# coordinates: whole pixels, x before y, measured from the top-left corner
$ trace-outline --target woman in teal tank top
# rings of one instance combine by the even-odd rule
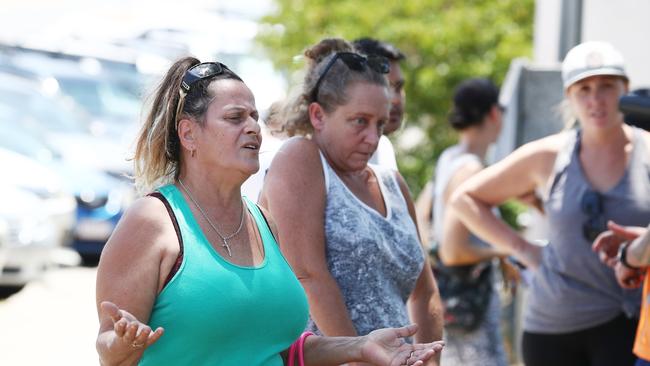
[[[252,202],[240,195],[241,184],[259,168],[258,153],[261,142],[257,111],[252,93],[236,74],[220,63],[205,63],[187,56],[173,64],[153,96],[149,112],[138,140],[135,157],[136,183],[142,192],[156,191],[135,202],[121,221],[106,245],[99,264],[97,278],[97,307],[101,324],[96,344],[101,365],[284,365],[287,351],[305,329],[309,313],[305,292],[280,251],[272,229],[274,222]],[[409,344],[403,340],[416,332],[418,326],[377,330],[364,337],[307,337],[304,346],[304,360],[307,365],[332,365],[353,362],[365,362],[378,365],[419,365],[441,350],[441,343]]]

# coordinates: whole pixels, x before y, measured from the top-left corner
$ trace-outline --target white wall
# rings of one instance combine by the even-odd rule
[[[582,11],[582,41],[588,41],[597,40],[610,42],[623,53],[633,88],[640,87],[650,87],[650,0],[583,0]],[[550,66],[559,64],[558,59],[561,24],[561,14],[562,2],[575,0],[537,0],[535,9],[534,40],[534,63],[539,66]]]
[[[533,51],[534,55],[533,60],[536,65],[545,66],[557,66],[558,60],[560,31],[561,5],[561,0],[537,0],[535,5]]]
[[[630,78],[633,87],[650,87],[650,0],[584,0],[582,36],[583,41],[594,40],[601,40],[610,42],[623,53]]]

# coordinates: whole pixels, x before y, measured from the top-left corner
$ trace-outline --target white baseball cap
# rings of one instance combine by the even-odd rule
[[[567,54],[562,64],[562,77],[565,90],[576,82],[592,76],[603,75],[621,76],[627,80],[628,78],[625,69],[623,55],[609,43],[597,41],[588,41],[580,44],[572,48]]]

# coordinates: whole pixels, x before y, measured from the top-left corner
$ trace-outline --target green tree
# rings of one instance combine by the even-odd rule
[[[413,143],[396,144],[399,167],[413,192],[417,193],[431,176],[437,158],[443,149],[455,142],[456,136],[448,126],[446,119],[454,87],[465,78],[483,76],[501,83],[513,58],[529,55],[531,49],[534,0],[419,0],[385,1],[358,0],[352,1],[330,0],[275,0],[276,7],[273,13],[263,18],[264,25],[257,39],[269,55],[278,69],[284,70],[289,74],[297,68],[303,67],[303,63],[295,61],[305,48],[325,37],[340,37],[350,40],[364,36],[370,36],[393,43],[407,55],[407,59],[402,65],[406,79],[407,106],[407,129],[393,137],[399,142],[414,134],[410,126],[418,127],[425,137]]]

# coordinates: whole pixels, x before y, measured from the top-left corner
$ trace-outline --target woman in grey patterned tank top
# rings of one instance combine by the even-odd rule
[[[420,325],[414,339],[418,342],[439,340],[441,335],[440,301],[430,267],[426,265],[413,216],[413,205],[403,178],[396,171],[368,165],[389,114],[389,93],[384,73],[388,72],[388,61],[379,57],[366,57],[354,52],[350,44],[342,39],[325,39],[305,52],[309,65],[305,78],[303,94],[286,105],[284,131],[294,137],[285,143],[271,164],[260,201],[276,219],[283,252],[301,281],[308,295],[311,319],[310,328],[326,335],[347,335],[366,334],[375,328],[406,324],[412,321]]]

